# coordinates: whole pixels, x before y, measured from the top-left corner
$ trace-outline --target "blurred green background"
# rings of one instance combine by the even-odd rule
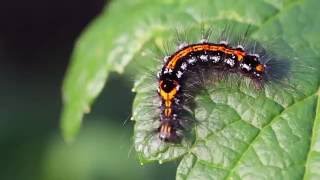
[[[102,9],[106,2],[102,0],[84,0],[80,1],[72,0],[66,1],[32,0],[30,1],[8,1],[0,3],[0,85],[1,102],[0,115],[0,180],[7,180],[47,180],[71,180],[136,179],[174,179],[177,163],[173,163],[161,165],[154,163],[141,166],[138,161],[132,146],[132,122],[126,120],[130,117],[133,95],[130,90],[132,83],[125,80],[115,74],[111,75],[107,86],[93,107],[90,115],[86,116],[81,132],[74,143],[70,145],[64,144],[59,127],[59,119],[61,108],[61,85],[75,40],[83,29]]]

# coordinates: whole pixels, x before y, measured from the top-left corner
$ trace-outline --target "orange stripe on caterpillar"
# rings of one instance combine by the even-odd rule
[[[233,54],[237,56],[238,61],[242,61],[244,57],[247,54],[242,50],[241,50],[225,47],[225,45],[207,44],[193,44],[179,51],[171,57],[170,57],[166,66],[169,69],[174,69],[179,61],[188,54],[192,52],[205,51],[220,51],[226,54]]]

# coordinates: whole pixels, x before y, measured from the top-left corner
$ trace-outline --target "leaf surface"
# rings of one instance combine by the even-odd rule
[[[154,131],[160,123],[153,117],[156,113],[150,104],[154,104],[156,93],[156,81],[147,79],[142,76],[138,77],[134,89],[137,93],[133,106],[133,119],[135,123],[134,141],[136,149],[142,162],[155,161],[163,162],[181,159],[177,172],[177,179],[318,179],[320,164],[320,124],[319,92],[320,70],[320,38],[318,34],[320,27],[319,21],[320,13],[317,9],[320,3],[316,0],[307,0],[303,1],[291,0],[278,1],[272,0],[256,1],[236,0],[216,1],[206,0],[202,1],[186,0],[182,1],[164,0],[151,1],[143,0],[119,0],[111,3],[100,16],[96,18],[84,32],[77,42],[73,53],[72,60],[65,79],[63,89],[64,106],[61,126],[66,140],[72,140],[79,130],[84,113],[90,112],[90,107],[103,88],[110,72],[123,72],[130,77],[133,73],[140,76],[140,71],[130,71],[138,64],[148,64],[148,58],[144,56],[151,44],[163,45],[168,38],[175,35],[173,29],[179,26],[185,27],[198,26],[200,22],[210,26],[223,24],[231,22],[245,26],[249,24],[253,25],[255,30],[251,36],[256,39],[266,40],[276,37],[280,39],[298,55],[300,62],[295,66],[299,69],[313,67],[308,73],[292,72],[293,78],[290,85],[294,86],[295,92],[288,91],[286,88],[276,87],[265,88],[262,92],[257,92],[247,87],[230,87],[224,82],[219,82],[219,86],[208,87],[196,95],[194,114],[197,123],[193,129],[194,141],[185,140],[180,144],[161,143]],[[151,66],[155,72],[158,67]]]

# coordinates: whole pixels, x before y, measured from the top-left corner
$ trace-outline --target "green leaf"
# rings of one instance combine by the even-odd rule
[[[177,179],[319,179],[320,157],[320,115],[319,87],[320,81],[320,38],[317,34],[320,30],[320,24],[316,22],[320,17],[320,12],[316,10],[320,3],[315,0],[305,1],[254,1],[250,3],[246,1],[223,1],[199,2],[193,4],[188,11],[193,12],[201,11],[202,7],[210,7],[214,13],[204,22],[210,25],[231,21],[241,24],[251,23],[257,27],[252,38],[263,40],[275,38],[284,42],[283,48],[276,49],[278,53],[287,53],[282,50],[286,47],[292,49],[294,53],[298,54],[299,60],[290,59],[294,63],[289,84],[293,86],[295,90],[290,90],[284,84],[269,86],[261,91],[255,90],[247,86],[233,86],[223,81],[212,87],[210,86],[197,94],[195,101],[194,117],[197,122],[193,129],[194,139],[184,138],[182,142],[178,144],[165,143],[160,141],[155,132],[159,125],[158,121],[155,117],[155,108],[149,106],[158,100],[151,97],[156,96],[156,82],[141,77],[137,80],[134,89],[137,93],[133,106],[133,118],[135,122],[134,137],[136,150],[142,163],[153,161],[163,162],[181,159],[177,172]],[[167,38],[173,34],[166,34]],[[295,56],[291,53],[290,58]]]
[[[150,48],[150,44],[155,44],[160,47],[168,40],[174,36],[173,29],[179,27],[195,27],[202,23],[211,26],[222,25],[230,22],[245,26],[249,24],[253,25],[255,31],[252,37],[263,40],[278,37],[298,55],[301,61],[297,67],[312,67],[316,69],[306,73],[293,72],[293,78],[290,83],[297,91],[292,92],[285,88],[275,86],[265,89],[261,92],[257,92],[245,86],[238,88],[223,82],[214,87],[208,87],[198,94],[195,100],[196,106],[194,116],[199,123],[193,128],[194,140],[190,141],[186,137],[181,144],[161,143],[154,131],[160,123],[154,118],[154,110],[148,105],[153,104],[155,93],[155,82],[147,79],[143,76],[139,77],[134,88],[137,93],[133,107],[133,119],[135,123],[134,141],[141,163],[158,160],[160,163],[177,159],[181,159],[177,172],[177,179],[253,179],[319,179],[318,169],[320,165],[319,126],[320,118],[319,114],[320,48],[320,25],[318,21],[320,13],[317,9],[319,3],[315,0],[300,1],[296,0],[260,0],[249,2],[245,0],[228,0],[224,1],[212,0],[197,1],[193,0],[153,0],[120,0],[112,1],[101,15],[94,20],[77,41],[63,87],[63,97],[64,107],[61,119],[61,125],[65,139],[71,141],[79,130],[84,113],[90,111],[90,107],[103,88],[109,73],[113,71],[120,73],[124,72],[128,75],[135,74],[140,75],[142,70],[135,67],[139,64],[149,64],[148,58],[143,55]],[[155,67],[150,63],[149,67]]]

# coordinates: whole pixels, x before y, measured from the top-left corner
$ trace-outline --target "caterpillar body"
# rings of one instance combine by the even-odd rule
[[[160,126],[158,129],[159,137],[162,141],[171,142],[179,141],[183,134],[182,132],[184,119],[181,116],[181,109],[183,109],[185,100],[184,91],[186,84],[185,84],[188,72],[198,69],[208,68],[212,71],[226,72],[231,73],[237,73],[240,75],[249,77],[252,80],[259,86],[263,86],[263,84],[268,78],[267,72],[270,68],[268,65],[269,60],[264,59],[264,56],[246,51],[242,45],[238,45],[235,47],[230,46],[226,41],[221,41],[218,43],[212,43],[204,40],[199,43],[190,44],[181,48],[170,56],[165,58],[165,62],[161,70],[157,75],[158,81],[158,87],[157,91],[161,100],[160,111]]]

